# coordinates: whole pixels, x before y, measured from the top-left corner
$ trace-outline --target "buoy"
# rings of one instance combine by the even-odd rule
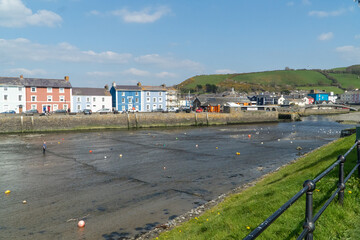
[[[194,145],[197,147],[195,148],[198,148],[198,144]]]
[[[27,201],[25,200],[22,201],[23,204],[27,204]]]
[[[83,228],[85,225],[85,221],[81,220],[78,222],[78,227],[81,228]]]
[[[104,156],[105,160],[107,157],[108,156]]]
[[[280,139],[277,140],[280,141]]]
[[[119,157],[122,158],[122,154],[120,154]]]
[[[6,190],[5,193],[6,194],[10,194],[11,191],[10,190]]]
[[[290,141],[291,144],[294,142]]]
[[[248,138],[251,138],[251,134],[248,134]]]
[[[60,144],[60,142],[57,143]]]
[[[260,143],[263,144],[263,142]]]
[[[61,139],[64,140],[64,138]]]
[[[236,152],[236,155],[240,155],[240,152]]]
[[[218,147],[215,148],[218,149]]]
[[[163,169],[166,170],[166,167],[164,165]]]
[[[89,153],[92,153],[92,150],[89,150]]]
[[[177,136],[176,139],[177,140],[178,140]]]
[[[297,149],[298,150],[302,150],[302,147],[298,146]]]

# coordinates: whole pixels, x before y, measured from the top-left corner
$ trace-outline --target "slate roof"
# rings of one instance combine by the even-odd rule
[[[23,86],[23,84],[20,80],[20,78],[14,77],[0,77],[0,85],[15,86]]]
[[[141,87],[140,87],[136,85],[116,85],[115,89],[118,91],[124,90],[125,91],[141,91]]]
[[[72,88],[72,95],[75,96],[111,96],[110,92],[103,88],[81,88],[76,87]]]
[[[142,86],[142,90],[145,91],[167,91],[166,87],[160,86]]]
[[[53,87],[70,88],[72,87],[70,82],[65,80],[66,79],[49,79],[31,78],[23,78],[21,81],[23,82],[24,86],[29,87]]]

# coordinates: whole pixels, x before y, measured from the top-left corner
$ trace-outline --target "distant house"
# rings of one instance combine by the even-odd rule
[[[175,108],[173,107],[178,107],[180,106],[178,96],[178,92],[175,88],[171,87],[167,87],[166,90],[166,109]]]
[[[25,93],[25,88],[23,84],[18,77],[0,77],[0,112],[5,112],[10,110],[14,110],[17,113],[21,113],[21,112],[26,110]]]
[[[277,96],[267,95],[259,95],[256,97],[257,101],[257,105],[277,105],[278,103],[278,98]]]
[[[148,112],[156,110],[165,110],[166,108],[166,96],[167,90],[165,86],[164,85],[160,86],[141,86],[141,84],[140,83],[141,88],[141,92],[143,101],[141,103],[141,107],[142,111]]]
[[[20,80],[25,86],[26,98],[26,109],[36,109],[40,112],[50,111],[54,111],[58,109],[62,109],[67,110],[72,106],[72,93],[71,91],[72,87],[69,81],[69,77],[65,75],[64,79],[50,79],[28,78],[23,78],[21,75]]]
[[[329,94],[327,93],[311,93],[307,95],[315,99],[313,100],[316,102],[328,101],[329,99]]]
[[[136,85],[117,85],[114,81],[110,90],[110,93],[112,97],[112,107],[114,110],[121,111],[128,111],[132,110],[137,111],[142,111],[141,104],[141,96],[142,98],[141,89],[141,84],[139,83]]]
[[[76,112],[80,112],[84,110],[85,109],[89,109],[93,111],[91,112],[95,112],[101,109],[112,109],[112,97],[109,91],[104,88],[75,88],[75,86],[72,90],[72,111]]]

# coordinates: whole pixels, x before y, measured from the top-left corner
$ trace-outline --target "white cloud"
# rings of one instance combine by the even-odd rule
[[[143,77],[151,75],[150,74],[150,72],[134,68],[129,68],[131,69],[128,69],[124,71],[123,70],[123,74],[130,75],[139,76]]]
[[[288,6],[294,6],[294,2],[292,1],[288,2],[285,4]]]
[[[155,9],[151,8],[146,8],[139,11],[130,11],[125,8],[118,10],[112,11],[111,13],[112,15],[121,17],[125,22],[132,23],[152,23],[158,20],[162,17],[170,13],[171,12],[170,8],[162,6]]]
[[[356,39],[360,39],[360,34],[358,34],[353,37]]]
[[[308,0],[302,0],[302,4],[305,5],[311,5],[311,2]]]
[[[122,53],[122,54],[110,51],[100,52],[95,52],[91,50],[86,51],[82,51],[68,43],[62,43],[55,45],[44,45],[32,42],[27,39],[21,38],[9,40],[4,39],[0,39],[0,56],[2,56],[1,61],[25,60],[36,61],[45,61],[52,60],[68,62],[98,63],[116,63],[120,64],[127,63],[132,57],[132,55],[127,53]]]
[[[333,33],[331,32],[327,32],[329,33],[323,33],[318,36],[318,40],[322,41],[326,41],[332,39],[333,37]]]
[[[155,74],[156,77],[161,78],[176,78],[177,76],[176,74],[168,72],[162,72]]]
[[[346,13],[348,11],[345,9],[338,9],[340,10],[330,11],[310,11],[308,15],[311,16],[313,16],[321,18],[328,17],[334,17],[339,16]]]
[[[89,12],[89,15],[96,15],[94,16],[99,15],[102,14],[100,12],[96,10],[93,10]]]
[[[8,69],[3,71],[6,73],[6,74],[20,76],[20,75],[29,76],[44,76],[48,73],[45,70],[41,69],[32,69],[32,70],[24,68],[15,68],[13,69]]]
[[[24,27],[28,25],[39,26],[44,26],[53,27],[58,26],[62,22],[62,18],[57,14],[53,12],[46,10],[40,10],[35,13],[32,12],[32,10],[26,7],[21,0],[0,0],[0,26],[5,27]]]
[[[106,72],[94,71],[92,72],[86,72],[86,75],[96,77],[113,77],[117,75],[116,73],[112,72]]]
[[[135,58],[135,61],[142,64],[151,64],[159,66],[163,68],[184,68],[191,69],[197,71],[201,71],[203,70],[203,66],[201,64],[187,59],[183,60],[179,60],[175,59],[172,57],[165,57],[161,56],[158,54],[147,54],[149,55],[145,55]]]
[[[343,58],[346,60],[351,61],[360,61],[360,47],[356,47],[351,45],[347,45],[345,46],[337,47],[336,50],[341,56]]]
[[[235,73],[236,71],[228,69],[218,69],[220,70],[216,70],[215,73],[218,74],[224,74]]]

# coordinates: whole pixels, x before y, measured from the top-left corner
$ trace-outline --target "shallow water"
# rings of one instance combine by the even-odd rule
[[[341,129],[350,127],[329,120],[323,117],[308,117],[299,122],[292,122],[273,124],[259,124],[190,128],[157,129],[122,131],[109,131],[18,135],[0,135],[0,239],[116,239],[133,236],[149,230],[236,187],[253,180],[296,158],[300,152],[295,148],[302,147],[301,154],[310,151],[339,137]],[[86,227],[78,230],[77,223],[78,219],[85,219]],[[42,154],[42,143],[45,139],[48,149],[45,155]],[[12,191],[8,196],[3,193],[8,189]],[[24,199],[28,204],[21,204]]]

